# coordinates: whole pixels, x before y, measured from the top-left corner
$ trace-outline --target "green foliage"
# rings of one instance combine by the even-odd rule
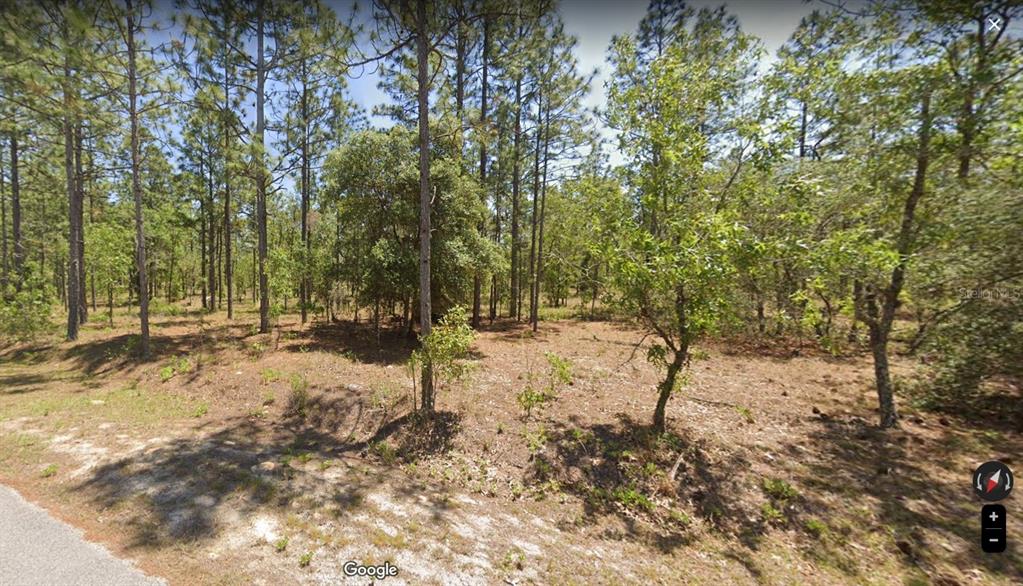
[[[292,378],[292,384],[287,403],[286,412],[292,414],[302,416],[306,415],[309,405],[309,399],[310,399],[305,379],[296,374],[296,378]]]
[[[532,370],[527,375],[527,385],[517,396],[517,401],[525,412],[526,417],[530,416],[534,408],[543,406],[557,398],[559,387],[571,383],[572,378],[570,361],[559,356],[552,352],[546,352],[545,357],[549,366],[546,378],[541,388],[536,388]]]
[[[754,424],[755,420],[750,409],[746,407],[742,406],[736,406],[735,409],[738,414],[743,417],[747,424]]]
[[[370,451],[378,457],[385,465],[393,465],[398,459],[398,451],[386,441],[378,441],[370,444]]]
[[[414,380],[418,378],[418,374],[423,367],[428,366],[432,369],[435,389],[440,389],[442,385],[449,385],[459,380],[469,371],[471,364],[465,361],[470,347],[475,339],[475,332],[468,324],[468,317],[465,308],[457,306],[449,311],[431,331],[428,336],[421,338],[421,347],[413,352],[409,360],[409,366]]]
[[[271,368],[265,368],[260,371],[260,376],[261,382],[265,385],[276,381],[280,379],[282,375],[280,372],[275,369]]]
[[[166,382],[173,378],[175,371],[173,366],[169,365],[164,367],[160,369],[160,376],[161,382]]]
[[[764,520],[769,523],[781,523],[785,518],[784,514],[780,511],[770,502],[764,502],[761,509]]]
[[[784,479],[768,478],[764,478],[762,482],[762,488],[765,494],[778,501],[787,501],[794,498],[798,495],[797,491],[788,483]]]
[[[418,290],[419,179],[415,146],[417,136],[409,129],[398,124],[387,131],[363,131],[355,134],[340,148],[332,153],[327,161],[325,195],[335,207],[341,237],[337,250],[341,257],[338,278],[349,284],[357,303],[366,306],[381,301],[406,301],[415,297]],[[453,306],[470,302],[473,278],[477,271],[487,271],[498,263],[497,247],[477,230],[485,212],[474,176],[468,174],[453,154],[438,151],[431,160],[431,182],[443,204],[432,213],[433,234],[431,238],[434,311],[444,314]]]
[[[51,287],[36,277],[31,277],[26,280],[21,291],[15,291],[13,286],[9,286],[7,291],[0,291],[0,341],[9,343],[31,341],[37,339],[53,329],[50,317],[53,310],[54,300]],[[31,276],[38,272],[31,267],[27,270]]]
[[[819,538],[823,537],[829,533],[829,529],[827,524],[819,519],[815,518],[810,518],[805,521],[804,526],[808,533],[819,539]]]
[[[626,508],[644,511],[645,512],[652,512],[656,507],[650,499],[632,487],[623,487],[615,489],[611,493],[611,497]]]
[[[292,374],[289,379],[292,394],[306,392],[308,388],[308,381],[302,374]]]

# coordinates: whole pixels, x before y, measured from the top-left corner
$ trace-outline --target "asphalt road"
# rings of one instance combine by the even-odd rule
[[[147,576],[128,562],[116,558],[102,546],[84,540],[80,531],[51,517],[46,511],[25,500],[16,492],[5,486],[0,486],[0,586],[144,586],[166,585],[165,581]]]

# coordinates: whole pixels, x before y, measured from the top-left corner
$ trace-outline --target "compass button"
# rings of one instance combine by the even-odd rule
[[[1013,487],[1014,481],[1013,474],[1005,463],[998,461],[989,461],[980,465],[973,474],[972,483],[975,494],[983,500],[993,502],[1000,501],[1009,495]]]

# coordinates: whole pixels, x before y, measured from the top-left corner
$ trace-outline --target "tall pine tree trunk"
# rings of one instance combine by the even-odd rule
[[[301,192],[301,237],[304,251],[300,287],[301,323],[306,324],[310,297],[310,285],[309,266],[311,254],[311,245],[308,220],[310,204],[310,188],[309,133],[309,112],[306,62],[303,58],[301,65],[302,91],[301,98],[301,106],[302,126],[300,186]]]
[[[77,247],[79,276],[78,280],[79,324],[86,324],[88,316],[86,282],[86,270],[84,252],[85,248],[84,237],[84,175],[82,167],[82,121],[76,117],[76,123],[74,127],[74,164],[75,188],[77,192],[78,208],[78,238]],[[76,101],[80,99],[80,94],[76,89]]]
[[[215,311],[217,286],[216,277],[216,234],[214,180],[212,157],[208,166],[208,198],[207,213],[203,221],[207,223],[207,271],[206,275],[208,295],[207,309],[211,312]]]
[[[268,278],[266,270],[268,248],[267,235],[267,206],[266,197],[267,183],[264,150],[265,116],[264,112],[265,94],[266,64],[264,52],[264,2],[260,0],[257,2],[256,51],[256,131],[257,179],[256,183],[257,193],[258,265],[259,281],[260,333],[269,333],[269,301]]]
[[[13,252],[13,264],[15,288],[20,291],[25,277],[24,272],[25,250],[22,232],[22,214],[20,196],[19,157],[19,148],[16,134],[12,134],[10,140],[10,179]],[[40,271],[45,265],[44,257],[40,263]]]
[[[0,274],[0,295],[5,294],[10,278],[10,268],[8,250],[7,207],[6,185],[4,180],[3,161],[3,150],[0,148],[0,238],[2,238],[2,248],[0,248],[0,260],[2,260],[2,274]]]
[[[129,111],[131,130],[131,154],[132,192],[134,203],[134,214],[136,245],[136,264],[140,294],[139,305],[140,327],[140,350],[143,358],[150,357],[150,337],[148,317],[148,309],[149,299],[145,292],[148,290],[147,275],[147,264],[142,204],[142,194],[140,174],[140,156],[138,103],[135,33],[136,29],[135,16],[132,6],[132,0],[126,0],[126,39],[128,58],[128,75]]]
[[[480,184],[482,191],[483,204],[486,205],[487,171],[487,113],[488,101],[489,37],[490,22],[487,14],[483,15],[483,41],[482,53],[480,123],[481,134],[480,145]],[[474,276],[473,293],[472,327],[478,330],[481,325],[481,318],[482,274],[478,268]],[[485,223],[481,222],[478,228],[481,236],[485,234]]]
[[[227,64],[225,65],[224,88],[224,109],[224,181],[225,187],[223,224],[224,242],[224,275],[227,291],[227,319],[233,319],[233,278],[231,240],[231,225],[232,221],[231,204],[231,180],[230,167],[228,158],[230,134],[228,120],[230,109],[230,87],[229,83],[230,75]]]
[[[416,0],[416,23],[417,86],[419,143],[420,213],[419,231],[420,247],[419,259],[420,315],[420,336],[425,339],[432,332],[431,275],[431,213],[429,103],[429,43],[427,25],[427,11],[426,0]],[[421,387],[421,406],[424,411],[431,412],[434,408],[434,395],[432,366],[427,359],[422,366]]]
[[[66,293],[68,317],[66,338],[70,341],[77,340],[79,328],[79,307],[80,293],[78,244],[80,237],[82,215],[81,214],[82,202],[78,199],[79,193],[75,185],[74,162],[74,112],[77,107],[71,94],[72,74],[70,55],[70,40],[66,21],[63,32],[65,47],[62,88],[63,98],[63,122],[65,187],[69,202],[68,209],[69,230],[68,235],[68,264],[67,271],[68,279]]]
[[[521,137],[521,88],[522,82],[520,77],[516,80],[515,99],[515,115],[513,144],[512,187],[511,232],[511,267],[510,316],[517,320],[521,318],[519,287],[520,289],[519,242],[520,185],[520,162],[519,158]]]
[[[530,305],[529,310],[529,322],[535,326],[535,317],[538,313],[535,294],[537,286],[536,271],[537,222],[539,213],[541,144],[542,136],[540,119],[543,108],[542,89],[538,87],[537,96],[537,119],[535,133],[532,209],[531,214],[531,234],[529,264],[528,270],[530,287],[529,292]]]
[[[542,184],[540,194],[540,207],[538,223],[537,256],[535,282],[533,305],[535,309],[532,315],[533,331],[538,331],[538,310],[540,303],[540,294],[543,271],[543,256],[544,224],[545,216],[550,137],[550,108],[548,107],[545,118]]]

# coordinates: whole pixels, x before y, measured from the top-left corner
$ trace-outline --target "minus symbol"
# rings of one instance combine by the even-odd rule
[[[992,538],[987,541],[992,542],[998,542],[1001,540],[997,538]]]

